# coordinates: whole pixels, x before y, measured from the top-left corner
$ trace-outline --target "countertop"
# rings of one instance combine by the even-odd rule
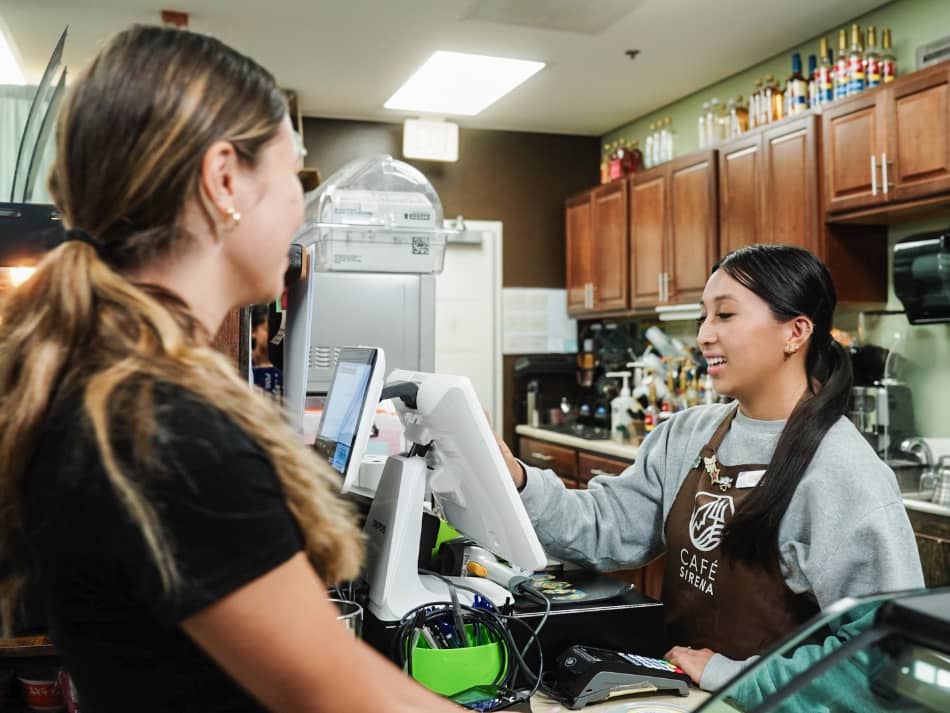
[[[930,502],[912,498],[904,497],[903,500],[905,508],[916,511],[923,512],[940,516],[950,519],[950,507],[944,505],[940,505]]]
[[[622,713],[628,710],[632,713],[647,713],[651,709],[649,704],[666,704],[673,710],[681,709],[687,711],[693,711],[709,698],[709,693],[692,686],[687,697],[670,694],[639,694],[585,706],[582,711],[590,711],[594,713]],[[540,693],[531,698],[530,705],[532,713],[567,713],[571,710],[567,708]],[[657,705],[651,710],[664,711],[667,709]]]
[[[615,457],[631,461],[635,460],[639,450],[639,446],[619,444],[610,440],[595,440],[582,438],[540,428],[523,425],[517,425],[515,430],[517,434],[581,450]]]
[[[638,446],[624,445],[608,440],[592,440],[519,424],[515,429],[517,434],[585,451],[621,458],[631,461],[635,460],[639,450]],[[950,507],[933,503],[910,497],[904,497],[903,501],[907,509],[913,510],[950,518]]]

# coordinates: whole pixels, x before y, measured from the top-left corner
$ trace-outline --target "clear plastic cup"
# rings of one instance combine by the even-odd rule
[[[361,638],[362,634],[363,616],[363,610],[360,604],[354,601],[331,598],[329,600],[337,609],[339,613],[337,619],[357,638]]]

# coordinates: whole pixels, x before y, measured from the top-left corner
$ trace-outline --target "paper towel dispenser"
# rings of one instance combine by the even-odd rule
[[[904,306],[908,321],[912,324],[922,324],[950,322],[950,229],[944,231],[915,235],[899,242],[894,246],[893,281],[895,291]]]

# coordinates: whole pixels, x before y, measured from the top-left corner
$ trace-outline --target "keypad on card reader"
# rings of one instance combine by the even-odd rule
[[[681,669],[667,661],[628,653],[618,652],[618,655],[633,664],[655,669],[668,671],[678,673],[684,673]]]

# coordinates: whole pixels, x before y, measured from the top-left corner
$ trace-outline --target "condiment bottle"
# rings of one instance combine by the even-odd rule
[[[849,79],[848,90],[848,96],[853,95],[858,93],[866,88],[865,74],[864,69],[864,54],[862,38],[859,25],[855,22],[851,28],[851,45],[848,56],[848,75]]]
[[[881,68],[881,61],[877,49],[876,27],[872,25],[867,28],[867,44],[864,57],[865,67],[865,75],[867,87],[872,88],[878,86],[882,83]]]
[[[888,83],[892,81],[896,78],[896,61],[891,49],[891,33],[890,29],[884,29],[882,35],[882,42],[881,71],[883,83]]]

